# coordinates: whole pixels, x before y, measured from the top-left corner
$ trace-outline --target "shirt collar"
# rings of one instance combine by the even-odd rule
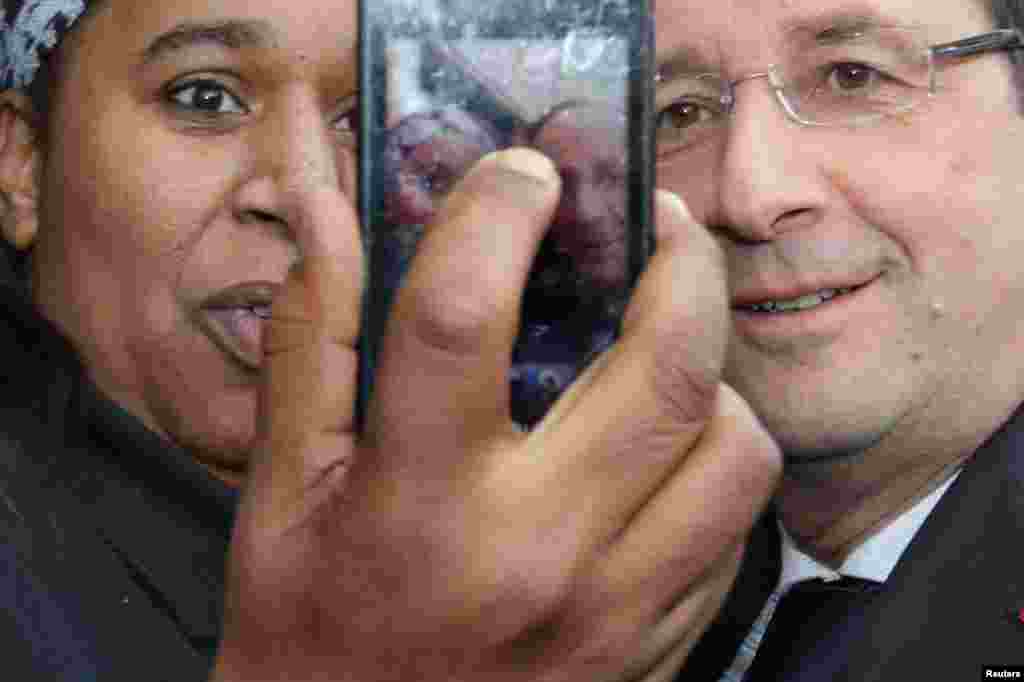
[[[837,571],[800,550],[781,523],[779,527],[782,540],[782,568],[779,587],[786,589],[795,582],[818,577],[828,580],[834,580],[844,576],[848,576],[884,582],[892,571],[901,556],[926,519],[950,486],[960,474],[958,469],[944,483],[858,546],[846,559]]]

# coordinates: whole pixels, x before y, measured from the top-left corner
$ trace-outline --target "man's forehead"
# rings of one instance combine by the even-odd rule
[[[801,41],[812,41],[831,32],[855,25],[891,25],[917,28],[937,41],[949,40],[976,29],[983,30],[991,23],[983,0],[929,0],[928,4],[915,0],[717,0],[711,4],[704,0],[659,0],[656,6],[658,62],[695,70],[714,69],[735,62],[751,61],[762,65],[776,55],[779,48],[792,47]]]

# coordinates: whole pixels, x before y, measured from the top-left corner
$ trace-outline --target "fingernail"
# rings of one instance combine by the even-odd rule
[[[667,190],[657,189],[656,193],[658,197],[658,201],[664,202],[681,215],[685,219],[692,222],[694,219],[687,206],[680,196]]]
[[[531,178],[543,183],[549,183],[557,180],[557,171],[549,158],[538,152],[523,147],[515,147],[493,152],[483,159],[488,162],[495,163],[506,169]]]

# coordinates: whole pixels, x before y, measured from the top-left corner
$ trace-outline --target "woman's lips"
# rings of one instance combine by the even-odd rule
[[[204,300],[195,310],[193,316],[197,324],[216,346],[226,353],[248,370],[257,371],[262,367],[262,337],[265,320],[269,317],[270,309],[278,285],[267,282],[246,282],[220,291]]]
[[[262,319],[252,311],[242,309],[224,308],[203,310],[199,317],[200,325],[211,339],[219,348],[232,356],[250,370],[259,370],[262,364]]]

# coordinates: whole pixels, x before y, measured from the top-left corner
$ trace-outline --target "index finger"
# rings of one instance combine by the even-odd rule
[[[589,506],[589,513],[574,515],[575,535],[588,545],[601,545],[614,536],[672,472],[702,434],[714,409],[726,347],[729,319],[723,258],[711,235],[694,223],[679,200],[661,193],[656,205],[660,234],[673,236],[662,240],[628,307],[620,340],[578,379],[529,437],[527,449],[535,455],[521,458],[516,464],[517,488],[524,500],[523,508],[548,517],[567,514],[564,502],[568,498]],[[543,495],[543,491],[560,490],[559,496]]]
[[[291,271],[274,304],[263,335],[264,383],[260,408],[261,441],[250,464],[250,493],[261,498],[258,508],[275,520],[284,520],[316,501],[306,494],[312,486],[330,472],[347,466],[355,452],[354,412],[358,358],[357,347],[363,279],[363,250],[356,215],[348,199],[338,190],[327,186],[306,196],[289,222],[303,258]]]

